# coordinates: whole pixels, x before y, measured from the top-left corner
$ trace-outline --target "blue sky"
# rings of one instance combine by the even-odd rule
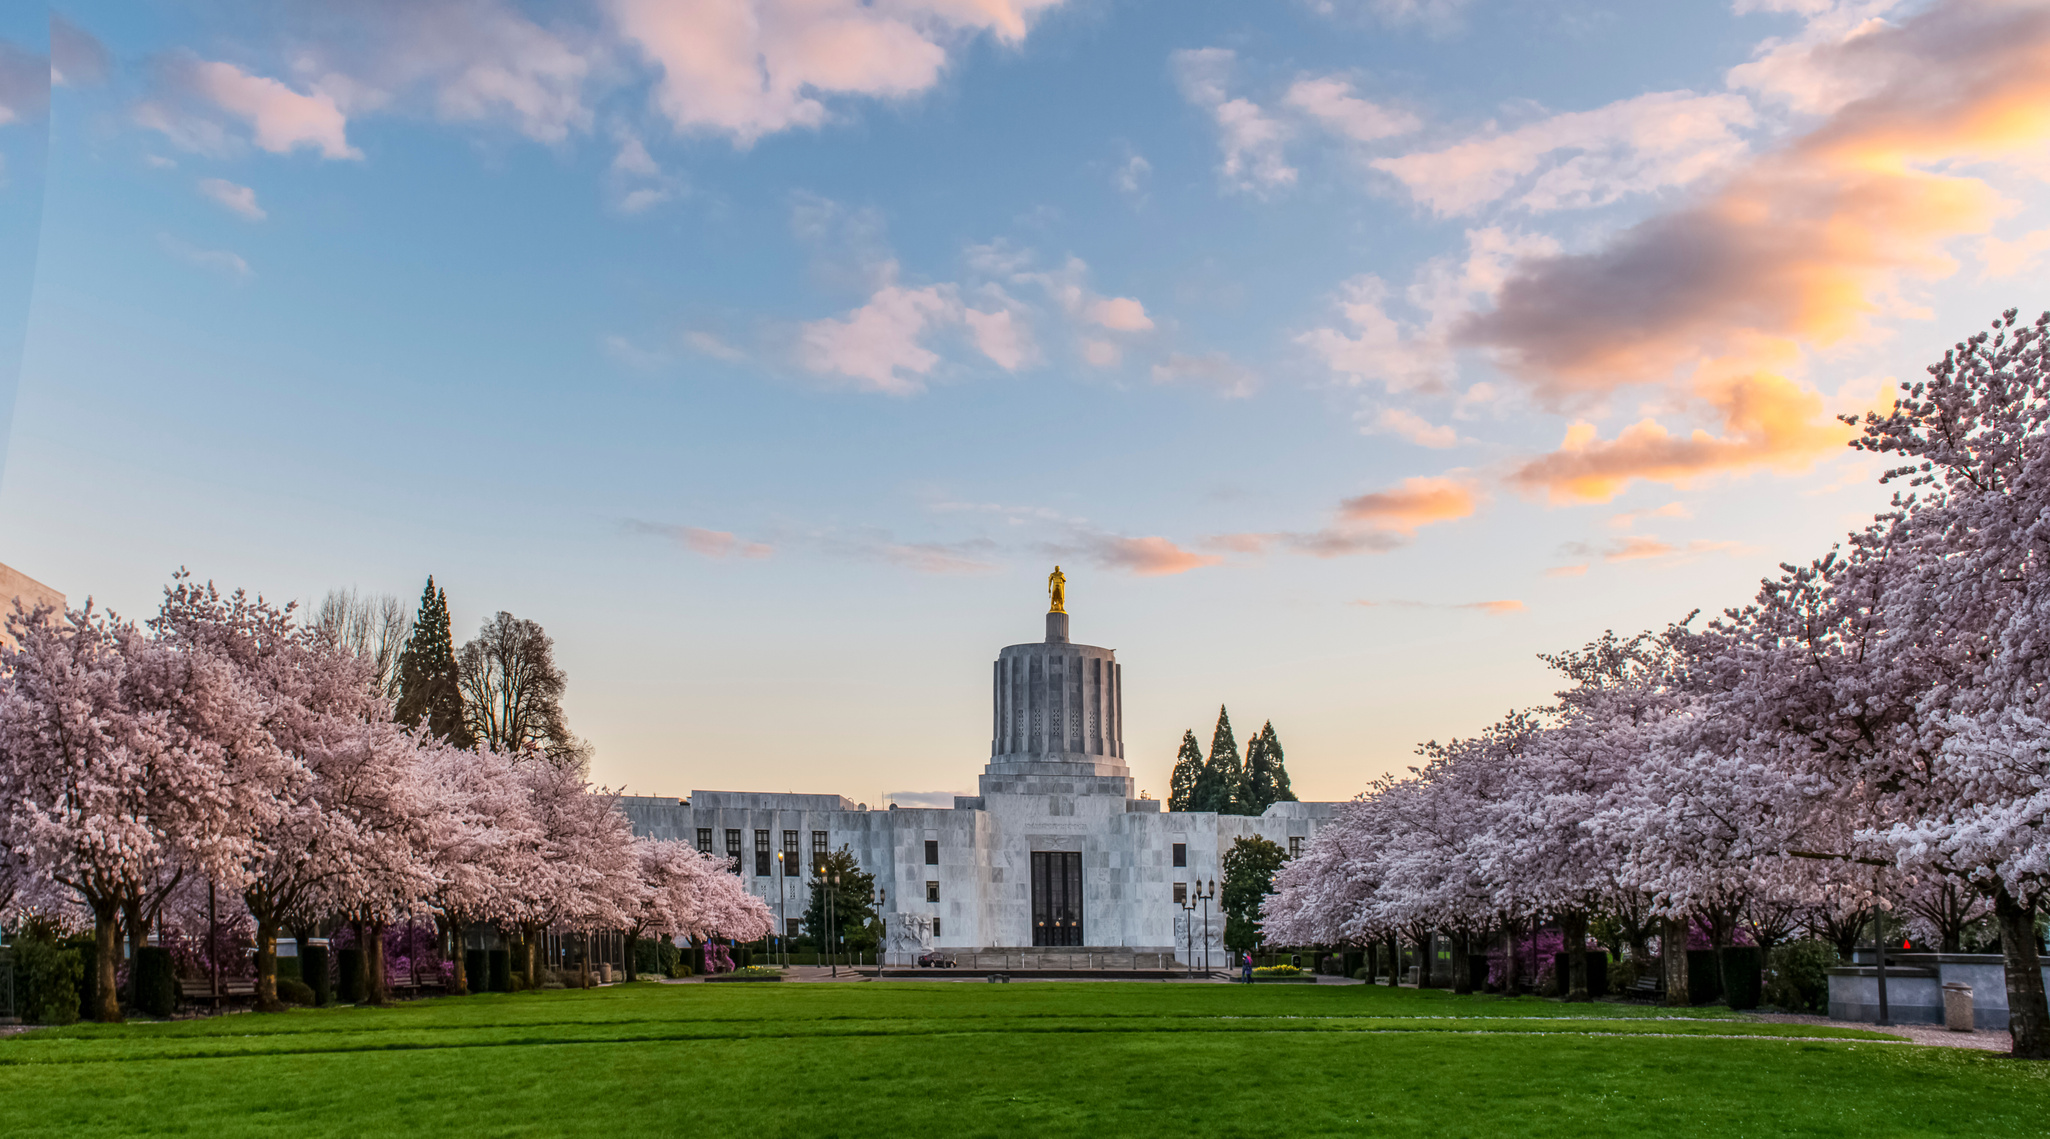
[[[596,778],[648,793],[739,786],[881,795],[969,788],[987,750],[987,666],[999,645],[1037,638],[1047,570],[1065,567],[1077,639],[1116,647],[1128,670],[1128,745],[1141,786],[1160,794],[1183,728],[1206,735],[1221,702],[1244,731],[1272,718],[1306,797],[1345,798],[1429,739],[1465,733],[1551,689],[1536,654],[1742,602],[1779,561],[1812,558],[1886,500],[1834,425],[2003,307],[2043,308],[2047,228],[2042,4],[1793,0],[1661,5],[1420,0],[1165,4],[1089,0],[635,0],[553,5],[472,0],[421,4],[85,4],[10,14],[0,129],[0,364],[22,342],[0,489],[0,559],[69,593],[141,615],[174,569],[307,601],[338,585],[414,598],[428,572],[447,587],[460,635],[501,607],[547,627],[569,672],[571,727],[594,742]]]

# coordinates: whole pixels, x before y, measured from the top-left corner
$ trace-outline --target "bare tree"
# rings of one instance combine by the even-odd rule
[[[537,623],[501,611],[483,624],[477,637],[464,645],[457,660],[466,719],[475,738],[518,760],[543,756],[555,763],[583,765],[584,751],[569,734],[560,702],[567,678],[553,660],[552,640]]]
[[[375,690],[383,695],[395,697],[398,693],[398,662],[413,625],[413,614],[401,598],[391,594],[360,595],[353,589],[329,591],[315,612],[314,625],[335,637],[338,643],[373,665]]]

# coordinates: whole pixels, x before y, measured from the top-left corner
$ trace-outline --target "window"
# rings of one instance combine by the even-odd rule
[[[929,866],[939,866],[939,844],[937,840],[928,839],[924,841],[925,864]]]
[[[1177,867],[1187,867],[1187,847],[1185,843],[1174,843],[1172,849],[1172,866]]]
[[[800,931],[801,919],[786,919],[786,937],[794,939],[800,936]]]
[[[939,937],[941,933],[941,919],[936,916],[933,920],[933,933],[935,938]]]
[[[735,874],[739,873],[742,863],[742,832],[738,829],[726,829],[725,834],[726,850],[730,863],[730,868]]]
[[[1186,903],[1187,897],[1187,883],[1178,882],[1173,884],[1173,901],[1178,905]]]
[[[697,828],[697,849],[704,854],[712,852],[713,833],[711,828]]]
[[[926,881],[926,900],[930,903],[936,903],[940,901],[940,885],[938,881]]]
[[[1289,839],[1289,857],[1294,858],[1300,855],[1302,851],[1303,838],[1300,836],[1291,836]]]
[[[828,831],[812,831],[811,836],[813,863],[815,872],[823,875],[825,871],[827,858],[829,853],[828,842]]]
[[[755,851],[755,876],[770,876],[771,870],[770,831],[758,828],[754,833]]]
[[[787,830],[782,832],[784,860],[784,873],[786,877],[795,876],[799,874],[798,851],[798,832],[794,830]]]

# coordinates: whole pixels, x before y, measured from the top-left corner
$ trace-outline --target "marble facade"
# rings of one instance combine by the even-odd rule
[[[638,834],[687,842],[735,858],[740,876],[790,924],[800,919],[809,900],[809,871],[817,854],[847,848],[882,889],[888,963],[907,964],[924,950],[976,951],[1039,946],[1083,952],[1132,951],[1203,961],[1204,921],[1200,904],[1191,920],[1177,898],[1223,878],[1221,859],[1237,837],[1259,835],[1288,850],[1299,849],[1332,814],[1335,803],[1279,803],[1258,817],[1165,811],[1160,800],[1136,797],[1122,738],[1122,671],[1111,649],[1069,643],[1066,613],[1047,613],[1046,640],[1005,647],[992,666],[992,738],[976,796],[957,796],[952,808],[868,807],[841,796],[698,790],[687,799],[627,796],[620,802]],[[1221,967],[1223,916],[1213,900],[1209,906],[1209,960]]]

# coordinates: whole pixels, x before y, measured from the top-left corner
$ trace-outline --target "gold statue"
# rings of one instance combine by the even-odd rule
[[[1055,613],[1065,613],[1064,603],[1065,597],[1065,578],[1057,564],[1048,581],[1048,587],[1051,598],[1051,607],[1049,611]]]

